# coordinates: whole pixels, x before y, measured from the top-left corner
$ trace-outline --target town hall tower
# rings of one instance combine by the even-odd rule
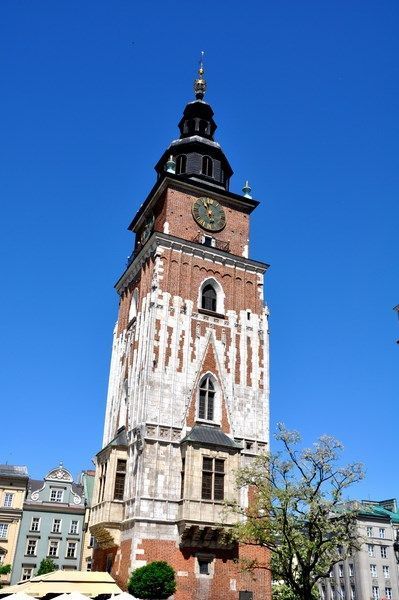
[[[269,571],[259,568],[254,577],[240,573],[236,558],[267,560],[259,549],[234,544],[223,535],[222,525],[232,524],[237,517],[224,515],[224,500],[235,500],[248,507],[250,493],[235,490],[235,471],[269,448],[269,367],[268,324],[263,277],[268,265],[249,258],[249,219],[258,202],[251,198],[248,184],[241,195],[228,191],[233,169],[214,136],[216,127],[211,106],[204,99],[206,87],[202,62],[194,86],[195,100],[187,104],[179,124],[180,136],[167,148],[156,165],[157,181],[128,227],[135,235],[135,245],[125,270],[115,285],[120,300],[118,320],[114,332],[102,451],[96,455],[96,477],[90,528],[95,540],[94,569],[109,570],[123,587],[133,569],[155,560],[167,560],[175,570],[177,582],[176,600],[262,599],[269,597]]]

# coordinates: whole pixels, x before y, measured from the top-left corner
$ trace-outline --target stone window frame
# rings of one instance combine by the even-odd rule
[[[57,518],[53,518],[51,533],[57,533],[57,534],[62,532],[62,519]],[[57,528],[55,528],[56,523],[55,523],[57,520]]]
[[[50,539],[48,544],[48,548],[47,555],[48,556],[52,558],[58,558],[59,556],[59,540],[52,540]],[[55,553],[53,553],[52,549],[55,549]]]
[[[41,526],[41,517],[34,516],[33,515],[31,519],[30,530],[32,532],[40,532]]]
[[[216,293],[216,311],[206,311],[213,314],[220,315],[224,315],[225,309],[225,294],[222,286],[216,278],[212,277],[207,277],[200,283],[197,302],[198,310],[201,311],[205,311],[202,307],[202,301],[203,289],[208,285],[212,285]]]
[[[201,501],[223,502],[225,499],[225,495],[226,459],[218,457],[214,457],[202,454],[201,488]],[[210,475],[210,498],[204,496],[204,474]],[[216,481],[222,482],[222,498],[216,498]],[[211,469],[205,469],[205,460],[211,461]],[[223,469],[217,469],[217,462],[222,463]]]
[[[0,523],[0,539],[4,540],[7,539],[9,527],[9,523],[1,522]]]
[[[199,423],[216,425],[220,426],[222,418],[221,409],[221,387],[218,379],[212,371],[208,370],[202,373],[197,386],[196,411],[196,421]],[[213,407],[213,418],[211,419],[199,417],[200,411],[200,395],[201,385],[208,377],[214,386]],[[206,414],[208,415],[207,405],[206,407]]]
[[[79,534],[79,520],[74,519],[70,521],[69,534]]]
[[[26,550],[25,555],[28,556],[37,556],[37,552],[38,540],[35,538],[27,538]]]
[[[35,567],[33,566],[22,566],[21,577],[21,581],[27,581],[31,579],[33,575],[33,572]],[[29,574],[25,572],[29,571]]]
[[[77,551],[77,542],[75,541],[69,541],[68,539],[67,543],[65,559],[66,558],[76,559]]]
[[[11,508],[13,503],[14,496],[15,494],[11,492],[5,492],[4,497],[3,503],[3,507],[7,508]]]
[[[215,563],[215,555],[210,553],[199,552],[195,554],[195,576],[198,578],[212,579],[214,577]],[[209,573],[200,573],[200,562],[205,562],[209,564]]]
[[[61,503],[63,502],[64,490],[63,488],[52,488],[50,491],[50,502],[55,503]]]

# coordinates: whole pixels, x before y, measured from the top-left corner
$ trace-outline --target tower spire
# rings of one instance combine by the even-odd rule
[[[196,99],[202,100],[205,94],[206,90],[206,82],[204,78],[204,68],[203,64],[204,58],[204,51],[201,51],[201,57],[199,63],[198,76],[194,83],[194,90]]]

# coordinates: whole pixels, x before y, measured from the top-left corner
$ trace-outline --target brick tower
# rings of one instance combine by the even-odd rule
[[[265,557],[260,550],[228,543],[220,523],[231,524],[235,518],[223,516],[224,499],[236,499],[246,506],[249,494],[235,491],[235,470],[268,447],[269,391],[267,311],[264,304],[263,277],[268,265],[248,258],[249,216],[257,205],[246,186],[243,196],[229,191],[229,182],[233,172],[219,144],[213,139],[216,127],[211,106],[203,100],[206,87],[202,62],[194,85],[195,100],[187,104],[179,124],[180,138],[172,142],[156,165],[157,181],[128,228],[135,233],[135,246],[127,266],[115,287],[120,297],[119,314],[114,336],[102,450],[96,456],[96,478],[90,528],[95,539],[94,570],[109,570],[123,587],[133,569],[154,560],[167,560],[177,572],[176,600],[264,599],[270,597],[268,571],[260,568],[254,577],[239,573],[236,558],[257,556],[264,564]]]

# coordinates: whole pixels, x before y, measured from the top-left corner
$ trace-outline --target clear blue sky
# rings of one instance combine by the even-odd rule
[[[392,309],[399,301],[398,258],[399,191],[398,1],[276,0],[177,2],[2,0],[0,23],[1,110],[0,183],[2,213],[1,258],[2,270],[0,372],[1,416],[0,462],[27,464],[32,477],[41,477],[60,460],[75,474],[91,465],[91,457],[100,449],[113,327],[117,312],[117,296],[113,288],[134,242],[125,228],[155,181],[153,166],[177,132],[177,125],[186,102],[191,99],[199,50],[206,49],[207,99],[214,109],[219,139],[235,171],[231,190],[239,191],[247,177],[260,204],[252,219],[251,257],[271,263],[266,281],[267,299],[271,312],[271,425],[281,420],[303,433],[306,443],[327,432],[345,442],[345,460],[362,460],[367,467],[367,479],[352,493],[358,497],[398,497],[397,464],[399,324]]]

